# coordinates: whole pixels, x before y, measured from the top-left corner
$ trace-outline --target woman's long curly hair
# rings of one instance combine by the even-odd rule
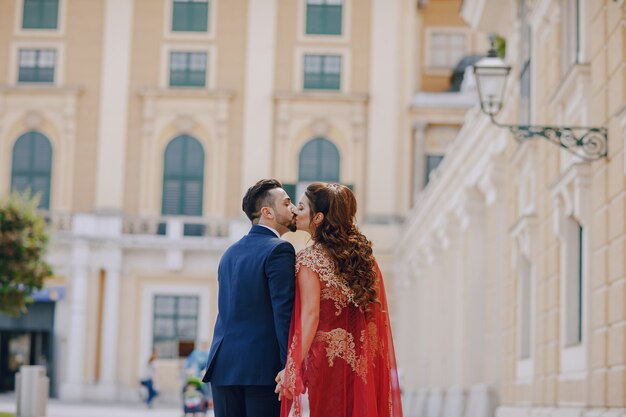
[[[372,303],[379,304],[377,288],[377,276],[371,243],[358,229],[355,222],[355,217],[357,205],[354,195],[350,189],[344,185],[315,182],[307,187],[305,194],[310,203],[311,209],[311,220],[319,211],[324,215],[324,219],[315,229],[312,237],[315,242],[320,244],[326,249],[333,259],[338,272],[346,281],[354,295],[354,302],[364,311],[368,311]]]

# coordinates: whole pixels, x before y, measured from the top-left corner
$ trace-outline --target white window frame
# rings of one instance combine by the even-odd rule
[[[35,37],[39,38],[44,37],[61,37],[65,35],[66,31],[67,4],[68,0],[58,0],[59,2],[57,22],[57,29],[26,29],[22,28],[24,4],[24,0],[15,0],[14,27],[14,35],[24,37]]]
[[[164,13],[163,36],[166,40],[202,41],[215,41],[216,37],[216,26],[218,21],[217,17],[219,0],[208,0],[208,11],[209,15],[208,22],[208,28],[207,32],[181,32],[172,30],[173,6],[174,0],[164,0]]]
[[[583,250],[582,271],[582,288],[578,289],[582,292],[582,303],[580,306],[583,312],[580,325],[583,328],[582,339],[579,343],[573,344],[568,343],[568,311],[571,301],[571,295],[567,293],[570,288],[568,284],[574,279],[578,282],[578,276],[572,277],[571,275],[573,271],[578,271],[578,267],[573,267],[568,264],[569,256],[571,252],[579,250],[579,239],[571,236],[566,230],[568,226],[563,224],[561,252],[561,315],[560,335],[561,343],[561,364],[562,378],[565,379],[582,377],[586,368],[587,359],[586,356],[586,343],[589,337],[586,324],[586,316],[588,316],[588,303],[585,301],[588,297],[586,268],[589,262],[588,249],[588,231],[580,220],[573,218],[583,226],[582,246]],[[563,222],[570,222],[572,218],[564,218]]]
[[[551,192],[555,205],[553,224],[554,233],[559,239],[561,243],[560,254],[560,342],[560,380],[576,380],[584,378],[588,369],[587,351],[590,338],[589,321],[589,305],[590,249],[590,238],[589,227],[591,214],[591,168],[589,164],[576,164],[571,166],[561,177],[558,183],[553,186]],[[570,270],[567,260],[568,253],[579,250],[579,238],[573,239],[567,233],[567,222],[570,217],[576,220],[583,227],[582,246],[583,250],[582,269],[582,302],[581,306],[583,313],[581,318],[582,338],[580,344],[569,346],[566,342],[566,312],[567,286]]]
[[[518,326],[517,331],[518,335],[517,358],[517,379],[529,381],[532,379],[534,372],[534,338],[535,322],[533,318],[535,314],[535,277],[533,264],[526,256],[522,255],[518,261],[517,271],[518,273]],[[521,355],[524,336],[523,315],[525,302],[529,311],[527,327],[528,356]],[[524,284],[523,280],[528,280],[528,294],[524,294],[523,288]]]
[[[560,10],[560,32],[559,34],[561,42],[559,52],[560,67],[559,68],[559,75],[561,79],[565,78],[574,66],[580,62],[581,45],[579,44],[581,37],[580,29],[581,25],[581,17],[579,0],[560,0],[559,4]],[[573,40],[574,44],[569,48],[564,44],[563,39],[564,35],[569,35],[569,34],[565,25],[573,24],[574,22],[574,28],[577,33],[577,39]],[[573,2],[575,10],[574,11],[577,15],[576,21],[566,21],[566,17],[562,6],[568,2]],[[568,61],[573,59],[573,63]]]
[[[454,68],[454,66],[447,68],[433,66],[433,59],[431,54],[432,50],[431,44],[433,35],[439,34],[450,35],[461,34],[465,36],[465,50],[461,58],[468,55],[471,50],[471,32],[467,28],[451,26],[435,26],[431,27],[428,27],[425,32],[426,45],[425,52],[425,73],[428,75],[449,75]]]
[[[579,288],[580,275],[584,275],[585,234],[587,232],[579,220],[572,216],[569,216],[561,220],[563,221],[561,233],[562,244],[561,253],[562,281],[562,291],[561,295],[563,303],[563,310],[562,315],[563,321],[561,330],[563,346],[567,348],[578,346],[583,340],[578,340],[578,336],[579,329],[583,324],[578,322],[580,313],[577,309],[581,307],[578,297],[585,288]],[[582,244],[582,251],[583,259],[579,259],[581,255],[580,250]],[[583,271],[579,270],[581,261],[583,266]],[[581,243],[580,228],[582,228],[582,241]]]
[[[343,0],[342,19],[342,35],[328,35],[306,34],[307,0],[298,0],[298,36],[297,38],[298,42],[307,43],[313,43],[317,44],[324,43],[338,43],[345,44],[350,42],[351,38],[350,34],[352,29],[351,25],[352,9],[352,0]]]
[[[536,250],[537,222],[535,213],[530,213],[521,216],[512,229],[511,233],[513,238],[512,257],[512,263],[517,273],[518,284],[517,289],[517,323],[516,330],[518,342],[516,348],[516,378],[519,383],[531,383],[534,375],[535,342],[536,320],[536,303],[537,297],[536,270],[531,260],[536,258]],[[528,356],[521,357],[521,349],[523,328],[521,319],[523,309],[522,302],[527,301],[530,314],[528,325],[528,341],[529,345]],[[524,300],[521,286],[523,277],[529,279],[528,300]]]
[[[215,88],[216,82],[216,74],[217,64],[216,66],[217,48],[215,45],[209,45],[190,43],[167,43],[162,46],[161,57],[161,63],[160,86],[165,89],[179,89],[210,90]],[[207,55],[207,64],[205,78],[205,87],[170,87],[169,83],[170,75],[170,52],[205,52]]]
[[[296,47],[294,55],[294,67],[295,73],[293,79],[293,91],[308,93],[312,93],[334,95],[341,93],[347,94],[351,91],[351,55],[349,47],[323,46],[315,47]],[[306,90],[303,85],[304,77],[304,55],[336,55],[341,57],[340,90]]]
[[[210,306],[212,303],[210,290],[207,286],[177,285],[145,285],[142,289],[142,298],[140,322],[140,344],[139,359],[136,370],[139,375],[147,362],[152,350],[154,309],[154,297],[158,295],[173,296],[199,296],[199,306],[197,326],[197,336],[198,340],[210,340],[209,330],[211,327],[209,322],[210,316]],[[179,362],[178,358],[173,359],[161,359],[162,361],[175,362]]]
[[[65,46],[63,42],[57,41],[46,41],[24,40],[11,42],[11,54],[9,70],[9,83],[16,86],[31,87],[48,88],[52,86],[59,87],[63,85],[65,81]],[[52,49],[56,51],[55,56],[55,63],[54,78],[52,83],[22,83],[18,82],[19,74],[19,51],[22,49]]]

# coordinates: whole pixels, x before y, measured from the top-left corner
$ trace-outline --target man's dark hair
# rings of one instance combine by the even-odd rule
[[[243,198],[242,205],[243,210],[251,221],[253,223],[261,217],[261,207],[270,206],[274,207],[274,201],[271,201],[270,190],[277,188],[282,188],[282,184],[278,180],[272,179],[265,179],[257,182],[256,184],[249,188]]]

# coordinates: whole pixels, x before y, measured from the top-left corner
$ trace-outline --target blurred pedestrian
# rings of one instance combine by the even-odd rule
[[[152,408],[152,404],[155,397],[159,395],[158,391],[156,389],[156,383],[155,379],[156,371],[156,367],[155,360],[157,359],[158,355],[156,350],[153,350],[147,363],[142,372],[140,380],[140,384],[147,389],[147,396],[145,400],[147,408]]]
[[[192,377],[202,379],[204,376],[209,355],[209,346],[207,340],[203,340],[196,344],[194,349],[186,359],[184,365],[186,377]],[[212,409],[212,396],[210,387],[210,383],[203,383],[201,389],[207,402],[208,407]]]

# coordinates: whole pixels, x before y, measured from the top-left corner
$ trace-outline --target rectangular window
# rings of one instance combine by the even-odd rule
[[[341,56],[331,55],[304,55],[304,84],[303,86],[305,90],[311,89],[322,90],[340,90],[341,80],[341,70],[342,60]]]
[[[207,52],[171,52],[170,57],[170,80],[169,85],[173,87],[206,87],[206,81],[207,57]]]
[[[23,5],[23,9],[22,28],[27,29],[56,29],[58,24],[58,0],[24,0]]]
[[[426,158],[426,167],[425,184],[428,184],[430,180],[430,177],[432,173],[440,164],[444,157],[443,155],[427,155]]]
[[[531,28],[527,21],[527,7],[526,2],[522,2],[520,6],[520,19],[521,23],[520,36],[520,62],[523,62],[520,74],[520,96],[519,119],[521,124],[530,124],[531,116],[531,32]]]
[[[579,224],[578,243],[578,330],[577,341],[578,343],[582,342],[583,338],[583,258],[584,254],[583,249],[583,227]]]
[[[518,276],[519,282],[518,286],[519,318],[519,360],[529,359],[531,355],[531,303],[532,299],[531,288],[531,267],[530,263],[523,255],[520,260],[519,272]]]
[[[565,234],[565,263],[564,314],[565,328],[564,343],[566,347],[578,345],[582,342],[584,336],[583,327],[583,261],[584,257],[583,246],[583,228],[575,218],[568,218],[566,222]]]
[[[191,32],[208,32],[209,5],[208,0],[173,0],[172,27],[172,31]]]
[[[54,76],[56,60],[56,51],[51,49],[19,49],[19,63],[18,82],[23,83],[54,83]]]
[[[306,34],[313,35],[342,35],[342,28],[343,0],[307,0],[306,13]]]
[[[579,0],[561,0],[561,45],[560,49],[561,55],[561,77],[565,76],[571,67],[578,62],[579,42]]]
[[[467,37],[465,33],[446,32],[440,31],[430,33],[429,46],[429,68],[436,69],[453,69],[463,57],[467,54],[468,48],[467,41]]]
[[[161,358],[178,358],[182,353],[181,348],[193,343],[197,338],[199,299],[197,296],[172,296],[158,295],[154,297],[153,336],[153,348],[157,349]]]
[[[524,65],[521,72],[520,77],[520,96],[519,119],[521,124],[530,124],[531,105],[530,101],[531,85],[531,80],[530,61],[527,61]]]

